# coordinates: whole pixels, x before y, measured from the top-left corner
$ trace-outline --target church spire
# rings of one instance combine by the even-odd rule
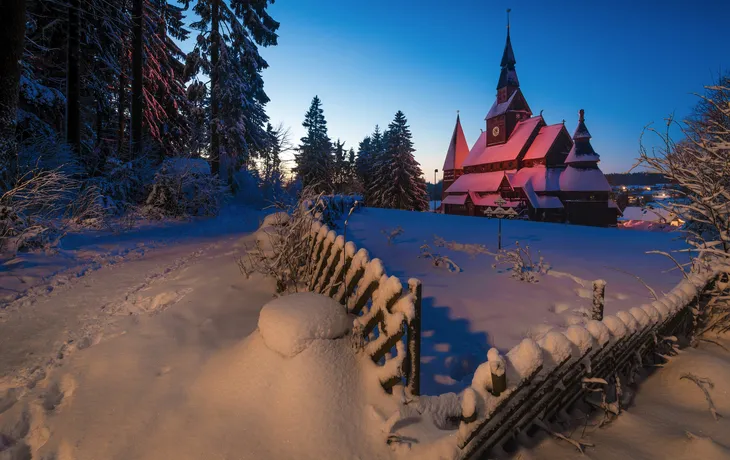
[[[590,142],[591,136],[585,124],[585,113],[582,108],[579,112],[579,120],[578,125],[573,135],[574,144],[569,153],[565,161],[566,164],[576,167],[589,168],[595,168],[598,161],[600,161],[600,156],[594,150]]]
[[[515,68],[516,61],[511,43],[509,14],[512,9],[508,9],[507,12],[508,16],[507,23],[507,35],[506,42],[500,66],[502,68],[498,85],[497,90],[510,86],[515,88],[520,87]]]
[[[461,124],[459,114],[457,110],[457,116],[456,123],[443,168],[444,172],[452,170],[462,170],[464,161],[469,152],[469,150]]]

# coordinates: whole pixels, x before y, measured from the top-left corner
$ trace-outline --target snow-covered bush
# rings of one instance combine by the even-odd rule
[[[496,263],[492,266],[495,268],[499,265],[506,265],[511,266],[511,276],[522,281],[534,283],[539,282],[539,275],[547,274],[548,266],[541,255],[536,261],[530,253],[529,244],[524,247],[519,246],[519,242],[515,242],[515,249],[502,249],[495,257]]]
[[[403,234],[403,230],[401,226],[399,226],[393,229],[381,229],[381,233],[385,235],[387,239],[388,243],[388,245],[391,245],[395,239],[397,237]]]
[[[423,244],[420,248],[420,254],[418,258],[431,259],[434,267],[442,267],[447,269],[451,272],[462,272],[461,268],[453,261],[449,257],[441,255],[440,254],[431,252],[431,247],[427,244]]]
[[[489,252],[486,246],[481,244],[461,243],[454,241],[446,241],[444,238],[434,235],[434,246],[439,247],[444,247],[451,250],[467,253],[472,258],[479,254],[490,255],[494,255]]]
[[[54,246],[63,234],[63,223],[59,220],[79,196],[79,183],[59,170],[43,171],[36,170],[24,174],[11,189],[0,196],[0,251],[9,247],[15,252],[23,250],[42,249]]]
[[[108,157],[104,165],[102,174],[88,180],[89,185],[96,188],[99,194],[100,205],[111,215],[122,215],[131,211],[140,203],[144,202],[147,196],[145,192],[146,185],[150,184],[154,177],[154,169],[148,160],[144,158],[133,162],[123,161],[114,157]]]
[[[143,214],[151,218],[197,216],[210,216],[218,214],[223,194],[222,188],[218,178],[210,174],[210,170],[206,161],[202,159],[173,158],[165,161],[154,176],[150,191],[142,208]]]
[[[313,204],[321,202],[321,195],[315,193],[312,187],[303,190],[296,205],[291,207],[286,203],[279,203],[279,211],[266,217],[256,234],[256,240],[253,247],[249,247],[247,255],[237,261],[240,269],[246,277],[255,272],[276,278],[277,292],[297,292],[311,277],[311,261],[313,245],[311,238],[313,225],[321,214],[320,208]]]

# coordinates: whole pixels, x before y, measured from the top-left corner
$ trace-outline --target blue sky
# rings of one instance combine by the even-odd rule
[[[277,0],[269,12],[281,24],[279,46],[261,50],[271,67],[264,72],[265,88],[271,100],[267,110],[273,122],[291,126],[292,140],[297,143],[305,131],[300,124],[314,94],[321,98],[331,137],[343,139],[352,148],[378,124],[386,127],[397,110],[403,110],[409,120],[418,159],[428,180],[433,180],[433,168],[441,168],[458,109],[469,145],[476,141],[495,95],[506,31],[506,8],[511,8],[511,35],[521,87],[534,113],[542,112],[549,124],[565,121],[570,132],[574,131],[578,109],[586,109],[586,121],[605,172],[626,172],[637,155],[639,134],[648,122],[659,122],[672,111],[680,118],[688,114],[704,84],[710,84],[720,70],[730,70],[730,51],[725,30],[730,19],[730,0],[605,1],[381,0]]]

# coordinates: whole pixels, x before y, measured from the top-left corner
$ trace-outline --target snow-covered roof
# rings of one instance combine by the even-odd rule
[[[457,114],[457,119],[443,168],[444,171],[458,169],[462,169],[464,160],[465,160],[469,152],[469,148],[461,125],[459,116]]]
[[[548,168],[543,165],[538,165],[533,167],[520,169],[512,178],[510,182],[513,187],[518,188],[523,188],[529,179],[535,192],[568,191],[610,191],[611,189],[605,177],[600,169],[582,169],[569,166],[565,168]]]
[[[505,176],[505,171],[495,171],[493,172],[465,174],[456,179],[456,181],[445,191],[448,193],[465,193],[470,191],[479,192],[496,192]]]
[[[523,159],[526,160],[544,158],[554,143],[560,133],[564,128],[564,124],[554,124],[556,125],[543,126],[534,140]]]
[[[531,179],[528,179],[526,183],[524,184],[523,189],[532,207],[538,209],[556,209],[563,208],[563,205],[559,198],[554,196],[543,196],[537,195],[532,185]]]
[[[515,160],[523,149],[531,136],[543,121],[541,115],[520,121],[516,126],[506,143],[498,145],[486,146],[486,133],[484,131],[472,148],[468,156],[464,162],[464,166],[471,166],[490,163]]]
[[[526,183],[530,180],[533,190],[541,192],[556,191],[560,191],[560,175],[564,169],[560,168],[547,168],[543,165],[538,165],[533,167],[520,169],[510,180],[511,185],[516,188],[524,188]]]
[[[663,208],[646,208],[630,206],[624,209],[623,213],[622,220],[628,220],[654,222],[670,222],[678,217],[675,213]]]
[[[467,195],[465,194],[461,194],[459,195],[449,195],[445,197],[442,201],[442,204],[463,205],[465,202]]]
[[[602,171],[598,168],[592,169],[584,169],[567,166],[560,176],[560,189],[563,191],[611,191],[611,187]]]
[[[513,101],[517,92],[516,90],[505,102],[498,104],[496,99],[488,113],[486,119],[492,118],[496,116],[504,114],[509,108],[510,105]]]
[[[589,139],[592,137],[591,136],[584,122],[585,121],[581,119],[573,135],[573,139]]]
[[[501,195],[497,193],[481,194],[474,192],[469,192],[469,195],[473,203],[478,206],[495,207],[503,207],[501,208],[516,207],[519,203],[517,202],[513,202],[502,199]],[[502,204],[496,204],[500,200],[505,202]]]
[[[566,164],[582,162],[596,162],[600,161],[600,157],[596,152],[585,154],[580,154],[577,149],[575,142],[574,144],[565,160]]]

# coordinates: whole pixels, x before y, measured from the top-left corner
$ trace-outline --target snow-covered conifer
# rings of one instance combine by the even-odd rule
[[[386,145],[385,149],[375,163],[375,172],[370,191],[372,202],[371,206],[420,211],[428,210],[428,199],[425,181],[422,176],[422,171],[413,154],[414,150],[409,127],[405,116],[402,111],[398,111],[390,124],[384,137]]]
[[[307,129],[307,135],[301,138],[301,143],[295,156],[297,164],[296,171],[304,187],[314,186],[317,190],[330,192],[332,188],[331,182],[333,167],[332,143],[328,135],[326,122],[321,105],[321,100],[315,95],[309,109],[305,115],[305,119],[302,125]]]

